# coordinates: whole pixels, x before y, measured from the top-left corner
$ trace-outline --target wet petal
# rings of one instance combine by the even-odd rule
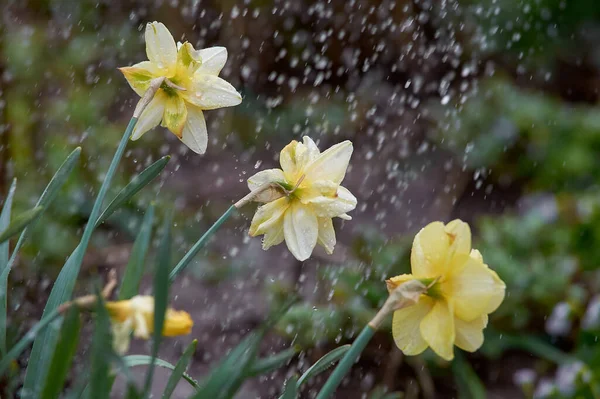
[[[187,118],[182,133],[181,141],[194,152],[200,154],[205,153],[208,141],[208,134],[205,119],[202,110],[189,104],[187,107]]]
[[[167,96],[160,90],[159,90],[140,116],[133,130],[131,138],[133,140],[139,139],[144,133],[158,125],[161,121],[163,117]]]
[[[318,226],[318,236],[317,243],[323,246],[327,254],[332,254],[336,243],[336,238],[332,220],[331,218],[317,218]]]
[[[317,216],[307,207],[303,205],[298,201],[293,201],[290,207],[284,215],[284,232],[286,244],[291,253],[299,260],[302,261],[309,258],[317,242],[318,234],[318,227]]]
[[[456,219],[448,223],[445,227],[446,232],[449,236],[450,241],[449,256],[454,256],[454,254],[469,254],[471,250],[471,233],[469,225],[458,219]]]
[[[272,229],[275,224],[279,223],[283,224],[283,216],[290,206],[288,198],[281,198],[261,206],[257,210],[252,220],[249,232],[250,236],[255,236],[263,234]]]
[[[183,130],[186,123],[188,113],[184,99],[177,95],[167,96],[162,122],[162,126],[167,128],[179,138],[181,139],[183,135]]]
[[[284,173],[286,181],[291,184],[295,184],[296,182],[301,176],[308,161],[308,150],[305,145],[297,141],[294,140],[284,147],[280,153],[280,164]]]
[[[393,317],[392,332],[395,343],[402,352],[407,355],[417,355],[423,352],[429,346],[423,338],[420,331],[420,325],[422,321],[431,310],[434,302],[429,298],[422,296],[418,303],[412,306],[403,308],[394,312]]]
[[[474,352],[482,346],[484,339],[483,329],[487,326],[488,319],[488,315],[483,315],[469,322],[464,321],[459,318],[455,318],[455,328],[456,334],[455,345],[464,350],[470,352]]]
[[[505,285],[494,272],[485,265],[469,256],[463,255],[462,266],[456,266],[456,268],[441,285],[442,290],[444,297],[453,299],[454,305],[454,309],[456,316],[466,321],[471,321],[483,315],[494,311],[500,304],[504,298],[505,290]]]
[[[322,153],[315,159],[310,164],[305,171],[306,177],[309,181],[324,180],[328,180],[337,184],[341,183],[345,175],[353,149],[352,143],[347,140],[331,147]]]
[[[424,339],[436,354],[448,361],[452,360],[454,356],[453,351],[453,347],[455,339],[455,335],[454,316],[450,304],[443,300],[436,300],[434,305],[430,312],[424,317],[420,325],[420,331]]]
[[[150,84],[151,80],[159,76],[160,71],[149,61],[144,61],[129,67],[118,68],[122,73],[131,87],[139,96],[143,96]]]
[[[146,42],[146,51],[148,60],[155,64],[159,68],[174,72],[177,61],[177,48],[174,39],[163,23],[156,22],[146,24],[145,38]]]
[[[255,190],[264,184],[274,182],[285,182],[285,178],[282,170],[274,168],[260,171],[248,179],[248,187],[251,191]]]
[[[179,46],[177,56],[177,77],[181,77],[188,78],[190,81],[200,66],[202,64],[196,60],[195,55],[195,51],[193,47],[189,42],[185,42]],[[178,82],[180,85],[185,83],[181,82]]]
[[[224,66],[227,60],[228,53],[225,47],[216,46],[196,51],[195,56],[197,59],[201,61],[201,65],[198,71],[199,73],[213,75],[217,76],[220,72]]]
[[[442,276],[446,271],[447,257],[450,244],[449,234],[446,234],[444,223],[438,222],[434,222],[429,224],[419,231],[414,239],[411,254],[411,266],[413,274],[418,277],[426,277],[428,278]]]
[[[339,186],[336,196],[331,197],[319,196],[302,202],[311,206],[315,213],[320,217],[337,217],[355,209],[358,200],[346,188]]]
[[[303,139],[303,143],[306,148],[307,148],[308,162],[312,162],[313,161],[320,155],[320,151],[312,139],[308,136],[304,136]]]
[[[231,84],[221,78],[212,75],[202,74],[197,72],[191,85],[190,90],[180,93],[188,102],[199,107],[204,110],[210,110],[225,107],[229,107],[237,105],[242,102],[242,97]]]
[[[285,236],[284,235],[284,228],[283,219],[280,219],[280,221],[271,225],[270,227],[265,230],[262,245],[263,250],[266,250],[273,246],[277,245],[284,241]]]

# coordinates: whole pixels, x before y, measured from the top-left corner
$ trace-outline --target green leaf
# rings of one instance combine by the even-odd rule
[[[452,363],[452,369],[458,389],[459,399],[486,399],[486,391],[484,386],[462,353],[457,352],[454,360]]]
[[[60,190],[67,180],[78,160],[82,149],[79,147],[72,151],[54,175],[46,187],[38,200],[36,207],[41,207],[42,211],[37,217],[38,220],[56,198]],[[0,275],[0,342],[5,345],[6,336],[7,302],[8,276],[13,265],[20,248],[29,236],[32,227],[36,221],[35,220],[23,230],[18,240],[7,264],[3,269]],[[19,355],[23,349],[17,348],[15,357]],[[21,341],[22,344],[28,344],[29,340]],[[28,395],[23,395],[25,399]],[[36,330],[37,333],[42,330]]]
[[[123,277],[119,293],[119,299],[122,300],[128,299],[138,294],[140,282],[144,272],[145,260],[150,243],[152,232],[152,228],[154,217],[154,205],[151,204],[147,210],[141,225],[140,229],[133,246]]]
[[[5,230],[0,233],[0,243],[4,243],[15,235],[19,233],[23,230],[40,215],[43,210],[43,207],[35,207],[18,215],[14,219]]]
[[[41,397],[43,399],[49,399],[58,398],[61,392],[76,351],[80,333],[81,325],[79,314],[79,310],[76,306],[72,306],[67,312],[63,323],[55,352],[51,364]]]
[[[98,288],[96,294],[98,298],[96,305],[96,317],[92,341],[91,356],[90,395],[90,399],[108,399],[110,395],[110,355],[113,353],[112,348],[112,337],[110,325],[110,318],[103,299]]]
[[[153,360],[152,356],[142,355],[131,355],[123,357],[125,364],[129,367],[133,367],[143,365],[149,365]],[[166,368],[171,370],[175,370],[175,366],[166,361],[159,358],[155,358],[154,361],[155,365],[161,367]],[[191,377],[191,376],[184,372],[182,376],[190,385],[196,389],[200,389],[200,386],[196,380]]]
[[[274,371],[278,369],[288,362],[289,362],[291,358],[295,356],[299,351],[298,347],[293,347],[282,351],[272,356],[264,358],[258,359],[254,362],[252,366],[248,372],[248,377],[253,377],[269,373]]]
[[[292,376],[291,378],[286,381],[283,393],[280,398],[281,399],[296,399],[298,396],[298,386],[299,388],[298,380],[297,376]]]
[[[333,365],[343,357],[350,348],[352,346],[348,344],[337,348],[329,352],[314,363],[298,380],[298,388],[309,379],[321,373],[326,370]]]
[[[14,178],[4,203],[0,217],[0,228],[3,232],[6,230],[10,222],[12,205],[14,195],[16,188],[16,180]],[[0,276],[8,265],[9,257],[9,242],[0,243]],[[3,355],[6,353],[6,347],[5,336],[4,333],[0,336],[0,354]],[[1,330],[4,332],[6,328],[6,311],[4,306],[4,311],[0,315],[4,319],[0,320]],[[1,307],[6,305],[0,305]]]
[[[170,282],[169,277],[171,253],[171,237],[172,211],[169,211],[165,218],[163,225],[162,239],[158,250],[156,267],[154,279],[154,316],[152,358],[157,357],[161,341],[163,328],[168,304],[168,295]],[[148,369],[144,386],[144,397],[148,397],[151,387],[152,379],[154,368],[154,362],[151,362]]]
[[[184,374],[185,370],[188,366],[195,351],[197,344],[197,340],[193,340],[191,344],[187,347],[183,354],[178,361],[168,381],[162,396],[163,399],[167,399],[170,398],[178,383]]]
[[[102,223],[116,211],[120,206],[128,201],[138,192],[143,188],[162,172],[169,160],[171,156],[164,156],[149,166],[131,180],[114,198],[105,209],[99,217],[96,223],[96,227]]]

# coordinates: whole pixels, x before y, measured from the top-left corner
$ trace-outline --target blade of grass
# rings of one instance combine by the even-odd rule
[[[136,176],[122,189],[118,193],[105,209],[99,217],[96,223],[96,227],[97,227],[113,214],[120,206],[128,201],[138,192],[147,185],[163,171],[171,156],[164,156],[149,166]]]
[[[121,159],[134,126],[138,118],[132,117],[120,142],[103,181],[96,199],[88,222],[84,230],[81,240],[61,270],[48,298],[44,310],[44,315],[52,311],[70,299],[78,276],[83,258],[90,240],[106,194]],[[54,329],[46,329],[35,339],[25,377],[23,389],[25,393],[23,399],[35,398],[39,396],[40,387],[37,381],[43,381],[47,373],[51,356],[56,343],[58,331]]]
[[[340,360],[346,353],[350,348],[352,346],[348,344],[334,349],[326,354],[314,363],[298,380],[298,390],[300,386],[311,378],[316,376],[326,370]]]
[[[42,392],[41,399],[49,399],[58,398],[61,392],[76,351],[80,333],[81,325],[79,314],[79,310],[76,306],[72,306],[67,312],[59,337],[56,349],[52,360],[50,369]]]
[[[163,225],[162,239],[158,250],[156,267],[154,279],[154,316],[152,358],[156,359],[159,350],[168,302],[169,282],[169,276],[171,252],[171,238],[172,210],[166,216]],[[144,393],[143,397],[148,397],[150,393],[154,368],[154,361],[152,361],[149,366],[147,373],[143,391]]]
[[[248,373],[248,377],[253,377],[269,373],[278,369],[288,362],[293,357],[299,352],[299,348],[293,347],[282,351],[272,356],[264,358],[257,359],[251,367]]]
[[[147,355],[131,355],[123,357],[124,362],[128,367],[132,367],[144,365],[149,365],[152,361],[152,357]],[[154,362],[156,366],[166,368],[171,370],[175,370],[175,366],[170,363],[163,360],[157,357]],[[197,390],[201,387],[196,380],[186,373],[183,373],[182,376],[189,384]]]
[[[152,203],[147,210],[132,249],[123,277],[119,293],[119,300],[123,300],[128,299],[136,295],[139,291],[140,282],[144,272],[145,260],[150,243],[152,232],[152,227],[154,219],[154,206]]]
[[[280,398],[281,399],[296,399],[298,396],[298,387],[299,385],[297,376],[292,376],[286,381],[283,393]]]
[[[10,223],[12,206],[13,199],[16,188],[16,178],[14,178],[5,200],[0,217],[0,229],[5,231]],[[1,276],[4,270],[8,265],[9,257],[9,242],[0,243],[0,274]],[[0,338],[0,354],[3,355],[6,353],[6,344],[3,334]],[[2,331],[5,331],[6,325],[6,319],[0,321]],[[2,315],[6,316],[6,313],[3,313]]]
[[[188,366],[195,351],[197,344],[197,340],[193,340],[191,344],[187,347],[183,354],[178,361],[169,378],[166,386],[164,392],[163,390],[162,399],[169,399],[176,387],[179,381],[182,377],[185,371]]]
[[[5,242],[23,230],[32,222],[39,216],[43,209],[42,207],[35,207],[16,216],[6,229],[0,233],[0,244]]]
[[[67,180],[78,160],[82,149],[78,147],[69,154],[69,155],[53,176],[36,203],[36,207],[40,207],[44,210],[37,217],[38,220],[57,196],[59,191]],[[36,221],[33,221],[30,225],[23,230],[15,246],[8,262],[0,274],[0,345],[6,349],[7,294],[8,284],[8,277],[20,248],[29,236],[30,230]]]
[[[91,356],[90,395],[90,399],[108,399],[110,395],[110,388],[113,384],[110,384],[110,355],[113,353],[112,348],[112,337],[110,325],[110,318],[102,297],[98,288],[96,288],[96,294],[98,298],[96,305],[96,317],[92,341]]]
[[[458,389],[459,395],[459,399],[486,399],[486,391],[481,381],[465,358],[463,354],[457,351],[454,361],[452,363],[452,369]]]

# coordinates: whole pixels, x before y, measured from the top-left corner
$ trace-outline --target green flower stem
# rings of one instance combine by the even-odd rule
[[[231,205],[227,210],[200,238],[190,249],[173,269],[170,273],[169,278],[171,283],[181,271],[191,262],[194,257],[204,246],[208,241],[220,227],[237,209],[235,205]]]
[[[327,399],[332,395],[340,384],[345,375],[346,375],[358,358],[376,331],[370,324],[367,324],[354,342],[351,347],[341,360],[315,399]]]

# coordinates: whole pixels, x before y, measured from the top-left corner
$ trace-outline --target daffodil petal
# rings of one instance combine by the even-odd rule
[[[447,259],[450,242],[449,235],[446,233],[444,224],[440,222],[434,222],[429,224],[419,231],[414,239],[411,254],[411,261],[412,273],[417,277],[433,278],[441,276],[446,272],[447,266]]]
[[[333,197],[319,196],[306,201],[313,209],[317,216],[322,217],[336,217],[344,214],[356,208],[357,200],[346,188],[339,186],[337,191],[337,195]]]
[[[453,256],[455,254],[469,254],[471,251],[471,233],[470,228],[468,224],[458,219],[456,219],[448,223],[445,227],[445,232],[449,235],[450,241],[450,256]]]
[[[249,230],[249,235],[254,236],[265,234],[268,230],[272,229],[275,224],[283,223],[283,216],[290,206],[288,198],[284,197],[268,203],[259,207],[252,220]]]
[[[202,110],[194,106],[188,105],[187,110],[187,117],[183,128],[181,140],[186,146],[196,153],[201,154],[205,153],[208,142],[208,136],[206,122]]]
[[[188,113],[185,101],[178,95],[171,95],[166,98],[163,117],[162,121],[162,125],[167,128],[179,138],[183,138],[183,130],[186,123]]]
[[[298,201],[294,201],[284,215],[284,232],[286,244],[291,253],[299,260],[303,261],[309,258],[317,242],[318,236],[318,227],[317,216],[307,207],[303,205]]]
[[[307,154],[308,156],[308,162],[311,162],[315,160],[320,155],[320,151],[313,140],[308,136],[304,136],[303,139],[303,143],[306,148],[308,152]]]
[[[283,219],[280,219],[280,221],[271,225],[270,227],[265,230],[262,242],[262,246],[263,250],[267,250],[271,247],[279,244],[283,242],[285,238],[284,232],[284,228]]]
[[[157,126],[161,121],[163,117],[167,97],[163,92],[159,90],[140,116],[133,130],[131,138],[132,140],[136,140],[149,130]]]
[[[495,273],[482,263],[468,256],[464,256],[461,267],[457,267],[441,285],[443,294],[447,298],[451,298],[454,302],[454,309],[456,316],[466,321],[471,321],[496,309],[503,300],[505,292],[505,285],[498,277]]]
[[[201,63],[196,60],[195,55],[195,51],[193,47],[189,42],[185,42],[179,46],[177,54],[177,76],[191,76],[197,71],[201,64]]]
[[[394,291],[397,287],[406,282],[414,279],[414,276],[411,274],[403,274],[401,275],[395,276],[387,280],[386,281],[386,286],[389,292]]]
[[[166,313],[162,335],[169,337],[184,335],[190,334],[193,326],[193,322],[190,314],[184,311],[179,311],[169,308]]]
[[[392,334],[395,342],[399,349],[405,354],[410,356],[422,353],[428,346],[427,342],[423,338],[420,331],[420,325],[422,321],[431,310],[434,302],[429,298],[422,296],[417,304],[403,308],[394,312],[392,326]]]
[[[344,178],[349,162],[351,156],[353,151],[353,147],[350,141],[346,140],[331,147],[322,153],[315,159],[310,164],[305,171],[306,177],[309,181],[324,180],[332,181],[336,184],[340,184]]]
[[[143,96],[150,84],[152,79],[156,78],[159,72],[152,62],[148,61],[144,61],[129,67],[118,68],[123,74],[130,86],[139,96]]]
[[[324,247],[327,254],[331,254],[333,253],[336,242],[335,230],[334,229],[332,219],[326,217],[324,218],[320,217],[317,219],[318,225],[318,236],[317,243]]]
[[[112,340],[113,348],[115,352],[121,355],[125,354],[128,350],[130,346],[131,335],[132,331],[132,319],[128,319],[123,322],[117,323],[112,322],[111,327],[113,339]]]
[[[423,338],[436,354],[448,361],[452,360],[454,356],[453,347],[455,340],[455,335],[454,316],[450,304],[444,300],[436,300],[431,310],[423,319],[420,324],[420,331]]]
[[[167,70],[173,70],[177,62],[177,48],[174,40],[171,34],[165,26],[165,25],[159,22],[153,22],[146,25],[145,37],[146,43],[146,51],[148,59],[159,68]]]
[[[232,85],[223,79],[216,76],[197,72],[194,77],[190,90],[180,93],[188,102],[199,107],[204,110],[210,110],[225,107],[230,107],[240,104],[242,100],[241,96]]]
[[[294,140],[284,147],[281,151],[279,160],[287,182],[294,184],[300,178],[300,174],[307,164],[308,160],[308,150],[304,144]]]
[[[200,60],[201,64],[200,68],[198,70],[199,73],[213,75],[217,76],[220,72],[224,66],[227,60],[228,55],[226,47],[214,46],[216,47],[212,47],[196,51],[195,55],[196,59]]]
[[[482,346],[484,339],[483,329],[487,326],[488,319],[488,315],[483,315],[469,322],[464,321],[456,316],[455,321],[455,333],[456,331],[455,345],[464,350],[470,352],[474,352]]]
[[[260,171],[249,178],[247,182],[248,188],[252,191],[267,183],[278,182],[285,182],[285,178],[282,170],[274,168]]]

